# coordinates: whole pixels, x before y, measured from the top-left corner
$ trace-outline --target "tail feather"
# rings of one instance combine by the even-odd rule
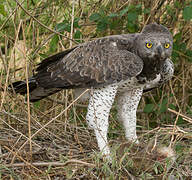
[[[61,90],[62,89],[56,88],[46,89],[42,87],[40,87],[37,83],[35,79],[31,78],[31,80],[30,78],[28,82],[29,88],[29,94],[30,100],[31,102],[35,102],[44,98],[57,92]],[[13,90],[14,89],[15,92],[20,94],[23,95],[27,94],[27,83],[24,81],[18,81],[13,83],[11,83],[13,84],[9,86],[9,90],[13,92]],[[13,87],[13,89],[11,88]]]
[[[61,90],[62,89],[56,88],[52,88],[48,89],[42,88],[44,87],[37,86],[37,88],[36,88],[31,92],[30,93],[30,100],[31,102],[35,102],[42,99],[47,97]]]
[[[15,92],[23,95],[27,93],[27,85],[26,81],[19,81],[12,83],[12,85],[9,85],[9,90],[12,91],[13,91],[14,88],[14,90]],[[35,89],[37,88],[37,84],[35,80],[36,79],[31,78],[31,80],[30,78],[28,82],[29,88],[29,92],[31,92]],[[12,88],[13,86],[13,89]]]

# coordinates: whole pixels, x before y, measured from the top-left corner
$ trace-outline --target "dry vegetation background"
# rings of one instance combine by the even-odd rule
[[[118,0],[54,0],[0,0],[0,123],[0,179],[110,179],[192,179],[192,174],[192,65],[192,4],[190,0]],[[33,104],[29,103],[25,97],[7,92],[7,86],[12,82],[26,78],[32,74],[35,67],[42,59],[56,53],[86,41],[107,35],[138,32],[142,30],[143,26],[151,22],[156,22],[165,25],[174,34],[174,48],[172,59],[175,65],[175,74],[172,80],[162,87],[151,92],[144,94],[138,110],[138,133],[141,144],[138,148],[126,143],[122,126],[117,121],[115,103],[110,115],[109,138],[114,157],[111,164],[104,161],[100,157],[93,131],[87,127],[85,119],[86,111],[86,104],[77,104],[70,89]],[[161,161],[157,158],[160,146],[166,146],[175,151],[175,159],[165,159]]]

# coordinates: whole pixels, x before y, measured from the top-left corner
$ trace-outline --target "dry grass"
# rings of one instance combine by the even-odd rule
[[[0,51],[0,88],[3,90],[0,93],[0,179],[105,179],[169,179],[192,179],[192,173],[192,100],[192,65],[188,56],[179,51],[179,60],[175,61],[175,65],[176,69],[174,78],[168,84],[157,90],[144,94],[139,107],[138,116],[138,133],[141,144],[138,146],[131,145],[125,141],[123,129],[117,120],[115,104],[111,112],[110,119],[109,137],[111,148],[113,152],[113,159],[110,164],[106,161],[102,159],[99,153],[94,135],[91,129],[88,128],[85,119],[86,109],[83,105],[78,105],[71,90],[60,92],[50,98],[41,101],[34,104],[30,104],[27,97],[26,102],[23,96],[8,93],[7,88],[8,84],[17,80],[25,79],[32,74],[32,70],[35,66],[42,58],[42,54],[51,53],[49,43],[55,32],[53,27],[65,18],[74,20],[74,17],[81,17],[81,30],[83,35],[81,39],[86,41],[96,36],[119,33],[119,31],[110,30],[103,32],[96,32],[96,25],[87,19],[93,12],[97,12],[101,6],[107,7],[109,12],[117,12],[121,10],[131,3],[137,4],[137,1],[110,1],[106,0],[97,2],[79,1],[74,4],[74,14],[72,13],[73,1],[57,2],[51,3],[42,1],[36,2],[36,5],[30,9],[27,1],[17,6],[10,6],[11,1],[6,1],[8,10],[12,12],[4,20],[0,28],[1,40],[2,47]],[[166,5],[174,6],[175,0],[167,1],[156,0],[149,3],[146,1],[142,1],[146,8],[152,9],[150,15],[144,15],[140,22],[141,28],[145,23],[156,21],[168,26],[174,34],[182,30],[182,42],[186,43],[187,48],[191,48],[192,36],[191,22],[184,23],[181,15],[182,9],[176,10],[175,17],[175,21],[166,11]],[[59,40],[57,51],[63,50],[77,43],[68,39],[72,39],[74,31],[69,32],[65,32]],[[158,155],[159,149],[165,146],[174,150],[174,155],[175,159],[171,158],[161,159]],[[154,110],[149,113],[142,112],[146,104],[154,104]],[[166,22],[163,16],[167,15]],[[20,5],[25,9],[21,9]]]

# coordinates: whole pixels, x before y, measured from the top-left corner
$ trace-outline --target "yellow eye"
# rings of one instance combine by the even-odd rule
[[[164,47],[166,48],[166,49],[170,47],[170,44],[169,43],[165,43]]]
[[[149,49],[152,48],[152,43],[146,43],[146,47]]]

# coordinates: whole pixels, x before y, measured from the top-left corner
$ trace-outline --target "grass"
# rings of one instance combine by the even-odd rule
[[[166,179],[170,176],[188,178],[191,176],[191,164],[192,160],[191,155],[191,127],[184,126],[184,127],[165,124],[155,128],[148,129],[140,124],[138,131],[140,142],[138,146],[126,142],[122,126],[119,123],[116,118],[116,113],[115,104],[111,114],[109,133],[110,144],[113,158],[111,163],[102,158],[98,150],[94,133],[86,125],[85,117],[86,111],[84,107],[76,107],[76,112],[72,106],[68,111],[67,122],[64,122],[65,117],[61,114],[62,118],[58,115],[63,109],[63,105],[54,103],[48,107],[51,102],[43,99],[37,107],[31,104],[31,127],[32,135],[39,131],[32,139],[32,153],[31,155],[29,141],[27,136],[28,132],[28,123],[27,118],[28,114],[25,110],[27,107],[27,103],[21,106],[17,105],[15,111],[7,114],[5,110],[1,112],[1,119],[3,123],[8,123],[2,125],[0,142],[2,151],[0,172],[3,179],[10,178],[17,179],[44,179],[48,178],[53,179],[65,177],[67,179],[95,179],[99,178],[114,179],[123,179],[127,177],[145,179]],[[174,150],[176,159],[174,161],[167,158],[160,160],[157,158],[158,154],[158,149],[162,146],[170,147]],[[147,113],[138,112],[139,123],[142,116]],[[46,111],[42,111],[40,107],[44,107],[46,103]],[[59,117],[54,119],[55,115]],[[140,107],[143,106],[141,102]],[[61,94],[55,96],[63,95]]]
[[[126,29],[120,30],[119,25],[124,28],[126,20],[125,15],[121,18],[116,28],[99,31],[96,23],[88,21],[91,15],[103,8],[105,12],[118,13],[134,2],[122,1],[80,1],[75,5],[74,16],[81,18],[80,27],[75,27],[74,32],[63,32],[63,36],[59,36],[58,42],[53,38],[54,27],[66,18],[69,26],[71,21],[72,7],[71,1],[60,2],[34,1],[35,5],[28,5],[33,1],[26,1],[22,4],[26,11],[20,9],[10,0],[6,0],[6,6],[11,16],[1,17],[0,38],[1,45],[0,56],[0,89],[4,90],[0,92],[0,179],[92,179],[179,179],[192,179],[192,110],[191,71],[192,67],[190,57],[183,48],[191,48],[191,21],[186,22],[182,18],[182,7],[175,9],[176,0],[162,2],[158,0],[148,2],[142,0],[142,6],[151,11],[151,14],[140,14],[138,22],[140,29],[148,22],[159,22],[167,26],[174,33],[174,44],[179,47],[174,50],[172,58],[175,64],[175,74],[172,80],[162,87],[144,94],[139,106],[137,116],[137,131],[140,142],[139,146],[126,141],[122,125],[118,121],[115,102],[110,114],[110,124],[108,136],[112,154],[111,162],[104,159],[99,152],[93,131],[88,127],[85,120],[87,103],[82,105],[75,101],[71,90],[61,92],[48,98],[33,104],[29,103],[25,97],[8,92],[6,87],[9,83],[26,78],[27,70],[32,75],[32,69],[45,57],[67,48],[72,45],[68,39],[64,39],[64,36],[71,38],[73,33],[80,29],[82,34],[80,38],[81,42],[100,36],[122,33],[127,33]],[[174,156],[160,156],[160,151],[165,147]],[[40,26],[40,22],[47,26]]]

